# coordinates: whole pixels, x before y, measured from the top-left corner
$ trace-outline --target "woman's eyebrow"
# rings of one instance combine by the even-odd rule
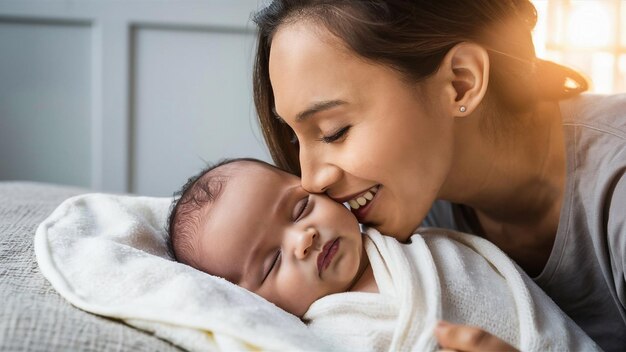
[[[296,115],[296,122],[300,122],[317,113],[323,111],[331,109],[348,103],[342,100],[330,100],[328,101],[323,101],[314,103],[309,107]]]
[[[314,103],[309,107],[296,115],[296,122],[300,122],[321,111],[328,110],[341,105],[347,104],[347,102],[340,100],[329,100],[327,101],[323,101]],[[279,120],[284,122],[284,120],[277,112],[275,106],[271,109],[275,116],[274,117]]]

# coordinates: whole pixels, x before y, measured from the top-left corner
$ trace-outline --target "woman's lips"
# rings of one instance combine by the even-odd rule
[[[370,210],[374,202],[376,201],[381,189],[382,189],[382,186],[379,186],[379,187],[373,198],[367,202],[368,203],[363,206],[362,206],[357,209],[350,208],[352,209],[350,209],[360,223],[366,223],[366,217]]]
[[[318,275],[321,277],[322,272],[329,266],[334,256],[339,248],[339,238],[329,241],[325,244],[321,252],[318,256],[317,259]]]

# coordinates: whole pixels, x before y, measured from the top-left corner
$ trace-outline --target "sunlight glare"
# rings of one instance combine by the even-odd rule
[[[576,5],[570,14],[569,18],[567,39],[570,45],[578,47],[591,48],[610,45],[612,41],[611,34],[611,25],[612,19],[609,11],[600,1],[581,1],[573,3]]]

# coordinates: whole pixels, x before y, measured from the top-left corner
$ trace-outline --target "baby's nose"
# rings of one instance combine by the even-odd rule
[[[298,236],[295,250],[295,254],[298,259],[303,259],[307,257],[313,250],[315,241],[318,236],[317,232],[313,227],[308,227],[303,231],[298,234]]]

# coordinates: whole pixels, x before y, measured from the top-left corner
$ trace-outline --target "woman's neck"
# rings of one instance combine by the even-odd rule
[[[508,131],[496,131],[490,136],[485,137],[484,121],[463,120],[459,126],[457,154],[451,174],[444,187],[441,197],[456,203],[464,204],[474,209],[485,236],[506,252],[529,272],[539,272],[549,255],[558,225],[565,183],[565,150],[561,118],[558,102],[540,103],[535,113],[521,117]]]

